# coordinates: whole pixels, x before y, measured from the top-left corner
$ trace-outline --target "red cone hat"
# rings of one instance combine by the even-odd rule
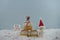
[[[41,17],[39,24],[39,28],[41,26],[45,26],[44,25]]]

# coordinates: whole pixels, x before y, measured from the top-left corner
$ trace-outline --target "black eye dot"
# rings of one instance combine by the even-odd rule
[[[58,37],[55,38],[58,39]]]

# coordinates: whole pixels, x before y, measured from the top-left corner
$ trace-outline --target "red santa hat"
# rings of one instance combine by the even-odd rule
[[[44,22],[43,24],[42,18],[40,18],[39,27],[43,27],[44,26]]]

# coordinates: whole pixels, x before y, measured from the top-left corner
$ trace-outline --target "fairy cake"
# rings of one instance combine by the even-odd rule
[[[31,37],[38,36],[38,34],[37,30],[33,30],[32,26],[33,28],[31,21],[30,20],[30,16],[26,16],[26,21],[24,23],[24,27],[22,31],[21,29],[20,35],[22,36],[26,36]]]

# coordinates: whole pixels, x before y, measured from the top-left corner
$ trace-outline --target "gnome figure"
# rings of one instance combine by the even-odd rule
[[[39,34],[37,34],[41,37],[43,37],[44,25],[41,17],[39,24],[38,31],[39,29]]]

